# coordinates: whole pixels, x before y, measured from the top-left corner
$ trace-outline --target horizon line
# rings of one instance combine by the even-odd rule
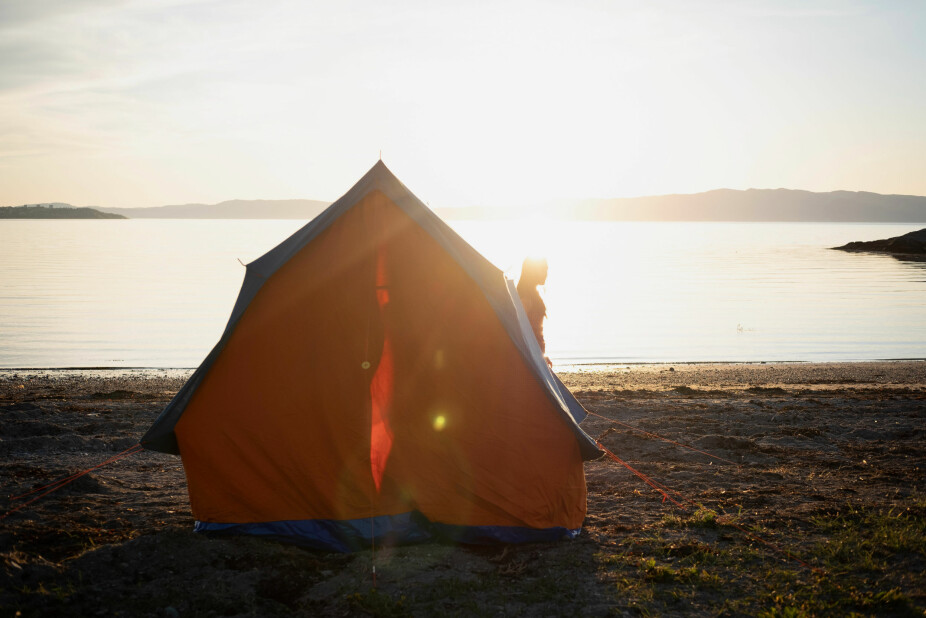
[[[804,189],[795,189],[783,187],[735,189],[726,186],[713,189],[688,193],[666,193],[630,196],[594,197],[560,197],[552,198],[533,204],[556,205],[574,202],[632,200],[674,197],[696,196],[725,191],[743,193],[754,191],[767,192],[781,191],[819,195],[838,193],[859,194],[867,194],[884,197],[926,198],[926,195],[895,193],[881,193],[873,191],[862,190],[837,189],[826,191],[815,191]],[[3,208],[17,208],[25,206],[61,205],[79,208],[133,210],[178,207],[203,206],[217,206],[232,202],[268,202],[309,201],[329,205],[336,201],[302,197],[280,198],[242,198],[238,197],[222,200],[214,203],[198,202],[175,203],[150,206],[105,206],[97,204],[76,205],[69,202],[49,200],[1,206]],[[521,203],[514,205],[505,205],[498,203],[485,203],[453,206],[428,206],[433,209],[443,209],[448,210],[474,208],[494,208],[505,209],[528,208],[530,204]]]

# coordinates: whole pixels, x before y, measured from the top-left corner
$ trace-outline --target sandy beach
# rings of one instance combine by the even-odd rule
[[[469,547],[428,544],[338,556],[251,538],[211,538],[193,534],[182,466],[178,457],[144,451],[95,471],[0,520],[0,615],[252,616],[285,615],[758,615],[818,615],[822,614],[923,615],[926,601],[926,361],[815,364],[690,364],[593,367],[559,374],[591,413],[582,428],[640,473],[670,488],[681,509],[609,457],[587,463],[588,516],[577,541],[519,546]],[[190,372],[161,370],[113,371],[1,370],[0,375],[0,514],[21,506],[35,495],[11,499],[132,448]]]

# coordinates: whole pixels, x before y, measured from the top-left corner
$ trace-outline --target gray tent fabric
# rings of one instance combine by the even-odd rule
[[[247,265],[244,281],[226,327],[219,341],[141,439],[141,443],[146,449],[179,455],[174,428],[197,389],[222,351],[241,318],[266,281],[289,260],[324,231],[339,217],[372,191],[381,191],[436,241],[477,284],[540,386],[569,424],[579,444],[584,460],[595,459],[602,454],[597,445],[578,425],[586,418],[587,412],[547,365],[529,323],[513,282],[467,243],[397,179],[382,161],[378,161],[348,192],[307,224],[264,255]]]

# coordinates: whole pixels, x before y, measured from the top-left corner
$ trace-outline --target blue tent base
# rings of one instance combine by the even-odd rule
[[[431,522],[418,511],[350,520],[296,520],[255,523],[218,523],[195,521],[194,531],[220,535],[245,534],[283,541],[318,550],[346,553],[369,548],[372,540],[377,545],[406,545],[430,541],[485,545],[499,543],[516,543],[549,542],[577,537],[581,529],[570,529],[559,527],[541,529],[507,526],[463,526]]]

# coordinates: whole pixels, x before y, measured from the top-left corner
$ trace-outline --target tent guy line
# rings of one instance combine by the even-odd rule
[[[673,440],[648,431],[644,430],[638,428],[618,420],[614,419],[598,414],[593,411],[586,408],[586,410],[589,414],[604,420],[661,440],[702,454],[714,459],[735,465],[740,466],[741,464],[733,461],[710,453],[692,446],[682,443]]]
[[[24,503],[4,513],[0,518],[1,521],[10,515],[75,481],[89,473],[105,466],[136,454],[144,450],[140,442],[132,446],[96,465],[86,469],[61,478],[20,495],[10,497],[10,502],[18,500],[39,492],[43,492]]]
[[[637,470],[598,442],[598,446],[602,449],[606,457],[625,468],[645,483],[653,488],[663,496],[663,504],[667,499],[679,509],[688,513],[690,509],[695,511],[704,507],[688,498],[680,492],[672,489]],[[803,567],[819,575],[827,575],[826,570],[814,566],[801,559],[785,548],[764,538],[756,533],[732,520],[727,520],[720,523],[731,527],[741,532],[751,539],[765,546],[782,557],[794,561]],[[719,517],[727,517],[726,513],[721,512]],[[678,495],[678,500],[674,499],[670,494]]]

